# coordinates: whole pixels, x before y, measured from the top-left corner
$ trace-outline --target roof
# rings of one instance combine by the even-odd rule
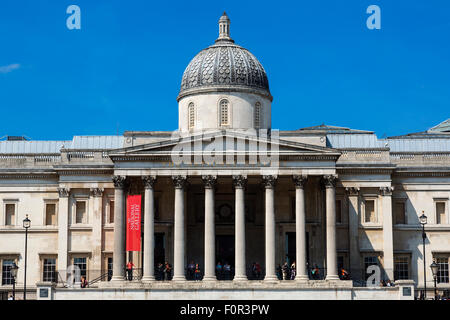
[[[322,124],[320,125],[319,125],[308,127],[298,129],[297,131],[323,131],[327,133],[327,134],[336,133],[344,134],[355,133],[369,134],[373,134],[373,131],[360,130],[343,127],[328,125]]]

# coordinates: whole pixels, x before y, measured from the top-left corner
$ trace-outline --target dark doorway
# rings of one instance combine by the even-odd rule
[[[216,238],[216,266],[220,262],[221,266],[222,266],[221,270],[216,268],[216,275],[219,280],[231,280],[233,276],[234,272],[235,254],[235,242],[234,235],[217,235]],[[226,271],[224,267],[228,263],[231,267],[229,271]]]
[[[164,264],[165,260],[165,256],[164,233],[155,233],[155,238],[154,259],[155,267],[160,263]]]
[[[296,233],[294,232],[287,232],[286,235],[286,249],[285,258],[289,265],[296,261]],[[307,264],[309,267],[309,234],[310,233],[306,232],[306,253],[307,257],[306,258]]]

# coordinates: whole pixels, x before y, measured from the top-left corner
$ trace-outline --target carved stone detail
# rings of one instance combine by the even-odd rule
[[[70,191],[70,189],[68,188],[61,187],[63,188],[58,188],[59,197],[62,198],[69,197]]]
[[[90,191],[93,197],[102,197],[103,195],[104,189],[102,188],[91,188]]]
[[[202,178],[205,188],[211,189],[214,188],[217,183],[217,176],[211,175],[203,175]]]
[[[142,176],[142,178],[144,185],[145,189],[153,189],[157,178],[155,177],[157,176]]]
[[[263,175],[262,180],[263,178],[263,186],[267,189],[271,189],[275,187],[277,179],[277,176],[275,175]]]
[[[126,181],[126,176],[113,176],[112,181],[113,179],[114,187],[116,188],[123,189],[125,187]]]
[[[380,192],[381,195],[386,196],[392,196],[393,191],[394,189],[395,188],[391,186],[389,187],[381,187],[379,188]]]
[[[346,187],[345,190],[348,196],[358,196],[360,191],[360,188],[358,187]]]
[[[172,180],[174,185],[176,189],[181,189],[185,188],[187,184],[187,180],[186,176],[178,175],[174,176],[172,176]]]
[[[247,181],[247,177],[243,175],[232,175],[233,183],[234,188],[242,188],[242,189],[246,187]]]
[[[324,175],[322,179],[322,182],[326,189],[327,188],[334,188],[336,187],[337,175]]]
[[[293,175],[293,177],[292,178],[296,188],[304,188],[304,186],[307,181],[307,176],[305,175]]]

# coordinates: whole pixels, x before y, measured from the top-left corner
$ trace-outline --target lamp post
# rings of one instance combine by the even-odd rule
[[[434,293],[435,299],[436,301],[437,293],[437,276],[439,268],[438,264],[434,261],[433,262],[430,266],[430,268],[431,268],[434,280]]]
[[[15,300],[15,286],[16,280],[18,269],[18,267],[14,261],[13,264],[10,268],[11,275],[12,275],[13,293],[13,300]]]
[[[426,260],[425,245],[426,235],[425,230],[425,226],[427,223],[427,217],[424,213],[424,211],[422,211],[422,215],[419,218],[420,224],[422,225],[422,229],[423,249],[423,258],[424,278],[424,300],[426,300]]]
[[[25,257],[24,276],[24,299],[22,300],[26,300],[26,280],[27,262],[27,245],[28,229],[31,225],[31,221],[28,217],[28,215],[26,215],[26,217],[23,221],[23,226],[25,229]]]

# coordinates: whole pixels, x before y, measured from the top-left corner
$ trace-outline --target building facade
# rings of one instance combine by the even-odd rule
[[[280,268],[285,262],[296,264],[296,274],[290,285],[292,289],[323,284],[332,288],[366,286],[372,264],[378,267],[380,280],[390,281],[413,280],[416,289],[423,289],[426,275],[427,288],[433,289],[433,277],[429,264],[434,261],[439,264],[438,287],[442,291],[449,289],[450,229],[450,120],[423,132],[378,140],[374,132],[322,125],[289,131],[274,131],[271,124],[271,96],[266,71],[254,56],[230,38],[230,19],[224,14],[219,21],[219,39],[195,56],[184,72],[179,95],[179,128],[174,132],[148,131],[143,132],[127,131],[121,136],[75,136],[71,141],[29,141],[14,136],[0,142],[0,238],[1,290],[10,292],[12,288],[11,264],[19,265],[16,287],[22,291],[25,263],[23,220],[27,214],[32,223],[28,233],[27,268],[27,288],[35,292],[38,284],[57,283],[63,292],[70,280],[74,266],[98,290],[137,284],[151,288],[161,275],[158,266],[167,262],[173,266],[170,284],[184,283],[190,276],[186,268],[191,261],[200,265],[202,283],[211,283],[220,291],[217,282],[231,280],[242,288],[251,287],[253,283],[263,283],[265,289],[277,288],[282,282]],[[141,251],[129,252],[125,251],[126,195],[142,195],[142,234]],[[427,215],[425,252],[423,252],[421,214]],[[131,282],[125,281],[127,261],[135,264]],[[232,266],[229,275],[219,271],[216,267],[218,262]],[[348,272],[351,280],[342,280],[342,268]],[[261,266],[261,274],[255,273],[252,266],[257,263]]]

